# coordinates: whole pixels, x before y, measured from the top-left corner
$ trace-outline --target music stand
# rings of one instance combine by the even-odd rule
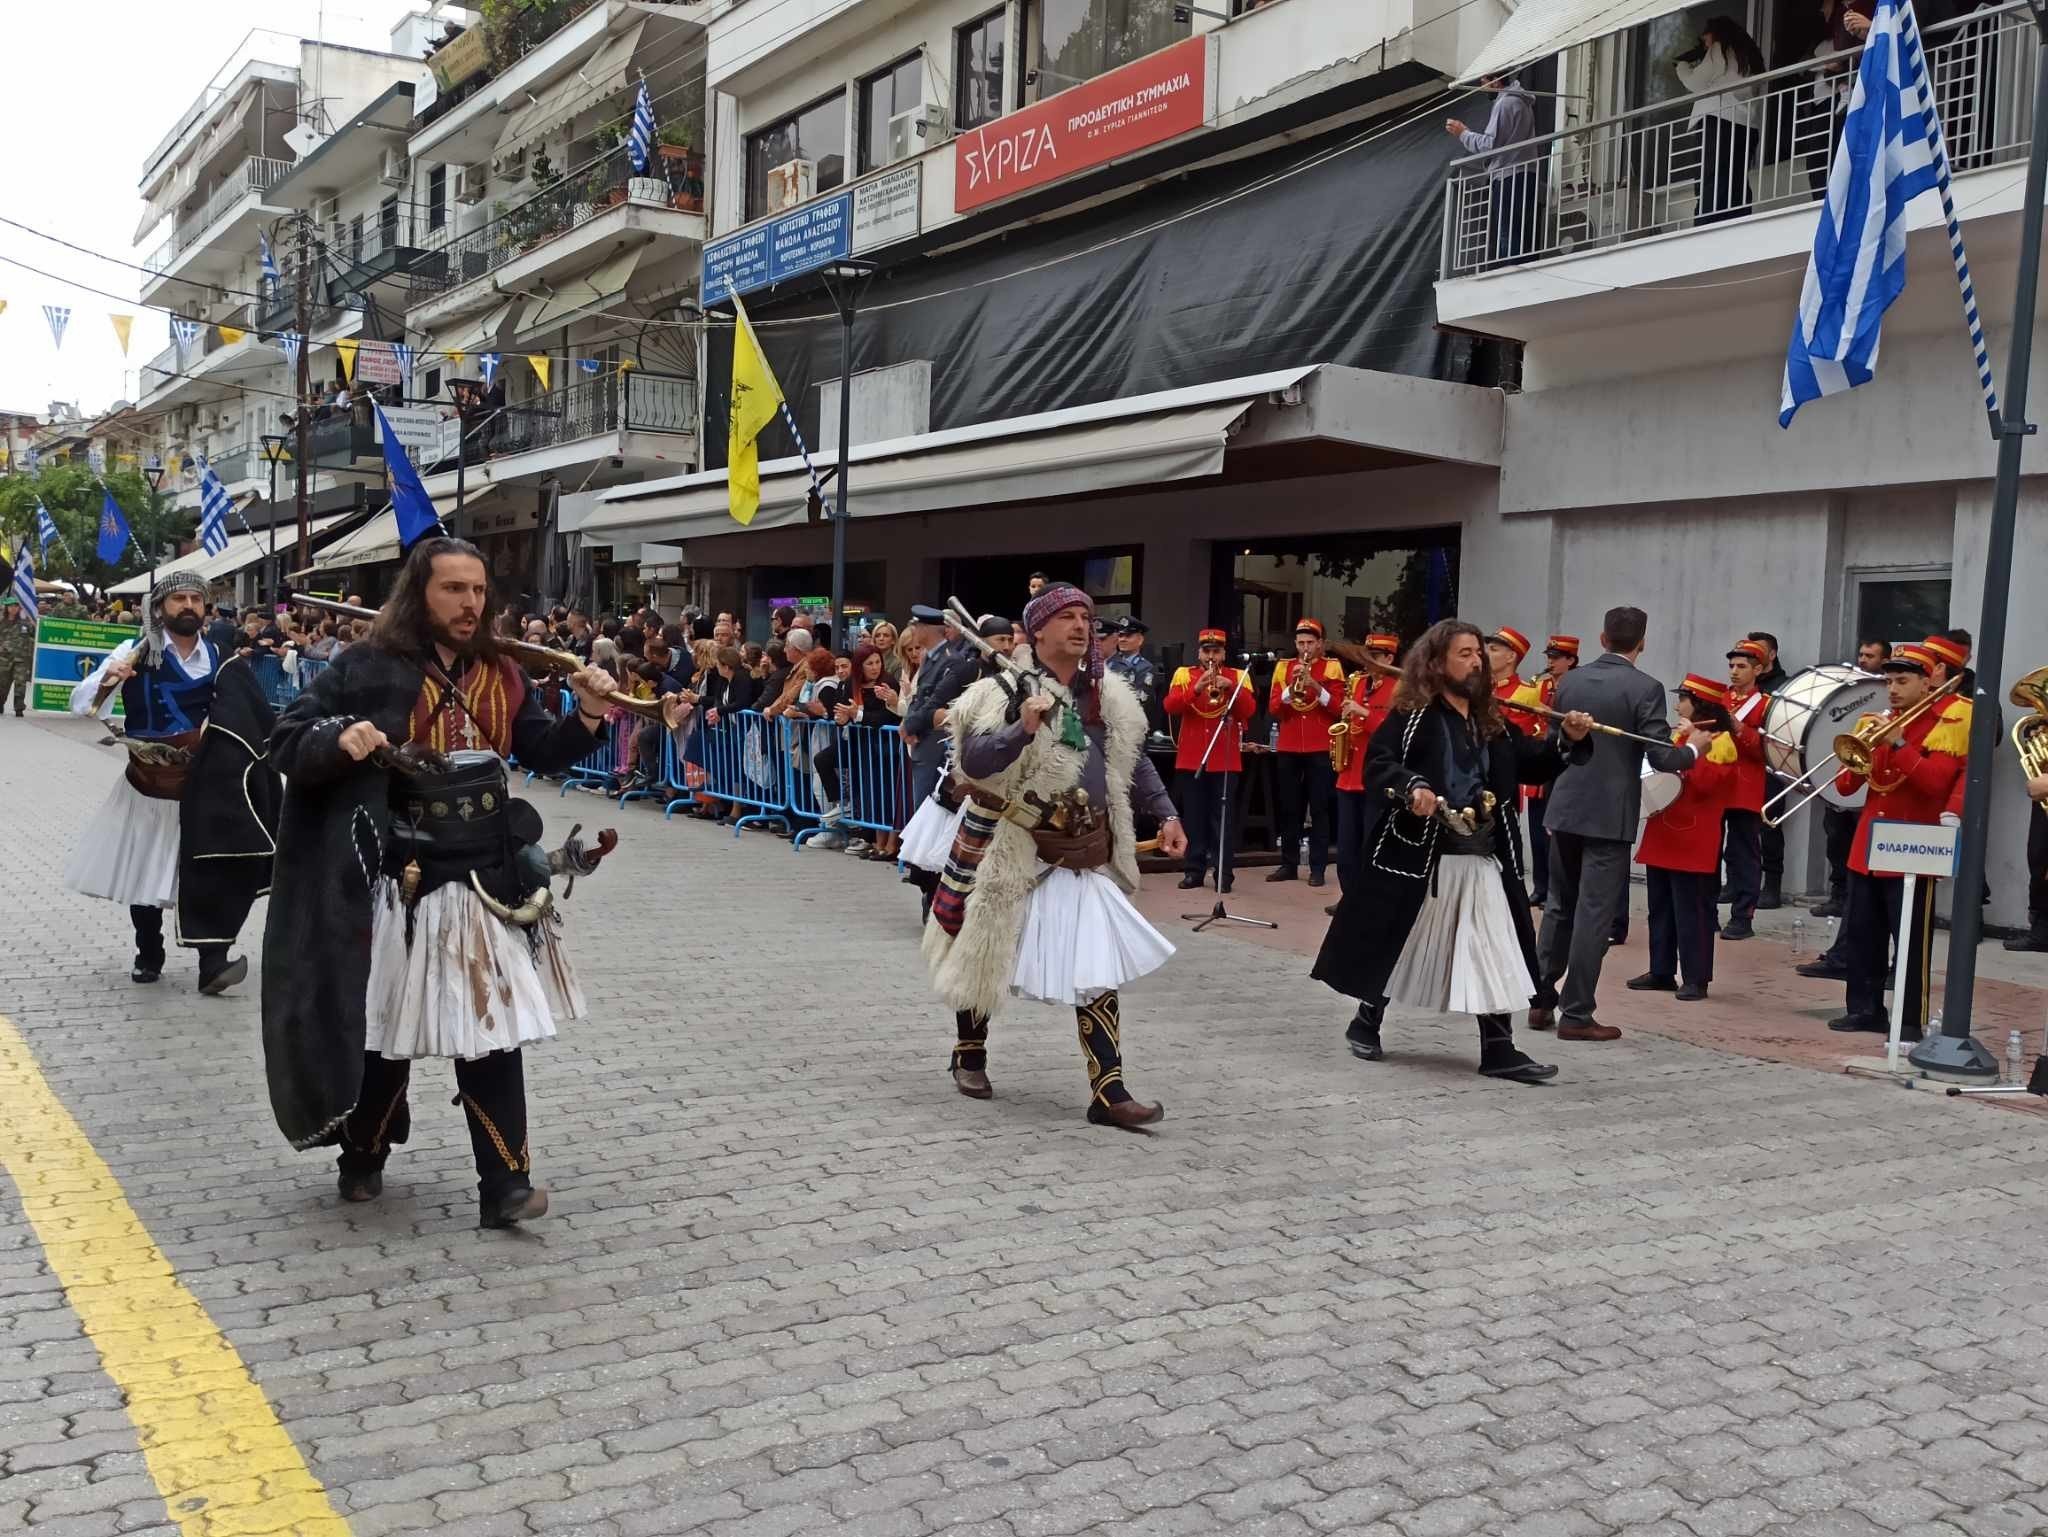
[[[1230,791],[1228,771],[1219,771],[1222,782],[1215,864],[1217,887],[1217,899],[1210,913],[1183,914],[1183,921],[1194,922],[1193,933],[1200,933],[1213,924],[1221,923],[1275,930],[1281,926],[1276,922],[1235,915],[1228,911],[1224,900],[1222,868],[1228,847]],[[1225,727],[1237,727],[1230,715],[1236,699],[1243,692],[1249,666],[1241,666],[1238,670],[1234,687],[1224,706],[1218,729],[1212,736],[1194,773],[1197,778],[1208,771],[1209,759]]]

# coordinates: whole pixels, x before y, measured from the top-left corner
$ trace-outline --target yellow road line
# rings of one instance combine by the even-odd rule
[[[12,1020],[0,1018],[0,1166],[17,1186],[26,1215],[108,1375],[123,1392],[153,1479],[185,1537],[253,1537],[277,1532],[299,1537],[347,1537],[348,1530],[237,1353],[159,1252],[106,1163],[51,1089]]]

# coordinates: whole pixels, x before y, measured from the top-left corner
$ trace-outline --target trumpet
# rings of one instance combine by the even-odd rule
[[[1298,711],[1305,711],[1313,707],[1316,701],[1318,686],[1312,674],[1311,663],[1296,661],[1289,681],[1288,694],[1289,703]]]
[[[515,640],[500,636],[494,640],[498,651],[528,665],[566,678],[590,665],[573,654],[521,640]],[[301,594],[293,594],[292,604],[367,622],[376,620],[381,610],[359,607]],[[605,696],[609,704],[646,720],[663,721],[661,701],[637,699],[616,689]]]
[[[1822,774],[1829,764],[1838,762],[1845,769],[1868,780],[1877,746],[1928,712],[1959,689],[1964,679],[1960,673],[1904,711],[1865,715],[1851,732],[1836,735],[1830,754],[1798,777],[1764,805],[1763,820],[1767,826],[1778,827],[1824,792],[1831,778]],[[1773,813],[1774,806],[1803,788],[1807,791],[1798,801],[1781,813]],[[1889,793],[1899,787],[1899,781],[1882,784],[1870,780],[1870,788],[1877,793]]]
[[[2013,685],[2008,695],[2009,702],[2030,710],[2011,729],[2010,738],[2017,752],[2024,776],[2030,780],[2048,771],[2048,665],[2027,673]],[[2048,803],[2040,803],[2041,810],[2048,814]]]
[[[1220,709],[1223,704],[1227,686],[1223,678],[1220,665],[1206,664],[1203,669],[1203,674],[1197,685],[1206,706],[1212,709]]]

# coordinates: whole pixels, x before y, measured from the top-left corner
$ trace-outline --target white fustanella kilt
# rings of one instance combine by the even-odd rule
[[[584,1018],[585,1002],[560,940],[559,917],[551,912],[535,929],[541,937],[537,954],[529,944],[528,932],[497,919],[465,883],[449,882],[428,893],[416,905],[411,948],[405,944],[406,916],[395,878],[384,877],[373,895],[372,952],[366,1004],[366,1048],[393,1061],[435,1057],[473,1059],[556,1036],[556,1014],[568,1020]]]
[[[965,801],[959,809],[950,811],[934,797],[927,797],[904,827],[899,856],[904,863],[934,875],[942,874],[966,809]]]
[[[1040,878],[1028,901],[1010,988],[1017,997],[1076,1007],[1158,969],[1174,952],[1174,946],[1135,909],[1113,879],[1103,870],[1076,871],[1041,865]]]
[[[132,906],[175,906],[180,843],[179,802],[143,796],[124,777],[117,779],[97,813],[87,825],[65,871],[65,886],[82,894]]]
[[[1496,859],[1485,855],[1445,855],[1439,861],[1432,892],[1427,895],[1386,986],[1390,999],[1436,1013],[1506,1014],[1526,1008],[1535,989],[1519,943]]]

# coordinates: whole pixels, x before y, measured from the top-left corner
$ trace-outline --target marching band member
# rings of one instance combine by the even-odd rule
[[[265,932],[263,1034],[272,1111],[293,1147],[339,1146],[339,1195],[351,1203],[377,1198],[390,1149],[409,1137],[408,1079],[415,1058],[451,1058],[478,1174],[479,1227],[505,1227],[548,1211],[548,1191],[532,1184],[522,1046],[555,1037],[557,1016],[581,1017],[584,1003],[545,895],[550,872],[588,874],[596,859],[539,851],[540,815],[508,794],[507,756],[543,775],[566,769],[603,739],[613,679],[592,667],[569,677],[575,707],[550,720],[512,659],[500,653],[484,621],[492,611],[485,560],[473,544],[437,535],[415,542],[367,641],[353,645],[284,710],[270,743],[288,782],[276,861],[294,877],[273,896]]]
[[[1345,1035],[1353,1056],[1372,1062],[1384,1057],[1380,1036],[1385,1002],[1391,999],[1434,1013],[1471,1012],[1479,1019],[1480,1074],[1525,1083],[1542,1083],[1557,1072],[1515,1049],[1510,1020],[1536,990],[1534,935],[1521,873],[1516,811],[1519,786],[1553,778],[1567,761],[1554,736],[1528,736],[1507,726],[1488,674],[1478,627],[1452,619],[1438,622],[1409,648],[1392,715],[1371,741],[1365,784],[1378,818],[1367,836],[1368,868],[1359,882],[1344,893],[1312,974],[1332,988],[1361,1001]],[[1578,745],[1589,735],[1586,717],[1573,715],[1562,724],[1562,737]]]
[[[1389,715],[1400,680],[1365,667],[1352,676],[1341,718],[1353,728],[1348,758],[1336,781],[1337,802],[1335,858],[1341,890],[1356,884],[1363,875],[1365,829],[1371,818],[1363,778],[1370,740]],[[1389,633],[1374,633],[1367,636],[1364,648],[1368,657],[1391,666],[1399,660],[1399,637]],[[1327,912],[1334,915],[1334,905]]]
[[[1725,654],[1729,669],[1728,704],[1738,759],[1734,786],[1729,798],[1725,822],[1725,858],[1730,907],[1729,921],[1719,934],[1722,939],[1740,940],[1754,937],[1752,921],[1759,904],[1763,878],[1762,810],[1766,799],[1766,763],[1762,730],[1768,698],[1756,685],[1769,654],[1761,641],[1744,639]]]
[[[178,944],[198,949],[200,993],[214,996],[246,979],[247,959],[228,954],[255,898],[267,890],[279,792],[278,776],[264,759],[272,716],[267,697],[243,660],[221,657],[201,634],[207,591],[205,580],[190,571],[167,574],[150,591],[140,638],[122,644],[72,690],[72,713],[98,716],[120,696],[130,759],[67,865],[65,883],[71,890],[127,905],[136,939],[131,981],[153,984],[165,966],[162,910],[175,907]]]
[[[1091,1090],[1087,1119],[1095,1124],[1136,1131],[1164,1116],[1163,1107],[1134,1100],[1123,1081],[1119,987],[1161,966],[1174,949],[1126,900],[1139,887],[1133,821],[1140,812],[1158,820],[1161,852],[1175,858],[1187,852],[1182,823],[1144,750],[1145,713],[1124,680],[1106,673],[1093,635],[1094,601],[1074,586],[1053,583],[1031,598],[1022,623],[1031,643],[1030,678],[996,677],[975,683],[959,697],[950,716],[957,768],[971,799],[925,930],[923,947],[936,991],[957,1011],[951,1074],[960,1093],[981,1100],[992,1096],[986,1065],[988,1020],[1006,995],[1073,1007]]]
[[[1518,669],[1531,647],[1531,641],[1521,632],[1504,624],[1485,637],[1486,658],[1491,671],[1492,688],[1502,707],[1503,716],[1512,727],[1525,735],[1541,735],[1545,729],[1545,720],[1515,706],[1540,701],[1537,688],[1520,677]]]
[[[1213,854],[1219,896],[1232,890],[1234,852],[1225,839],[1224,808],[1232,793],[1231,776],[1242,774],[1241,742],[1244,725],[1257,712],[1257,694],[1237,669],[1223,666],[1228,637],[1223,629],[1200,630],[1197,645],[1198,666],[1177,668],[1164,701],[1165,714],[1180,721],[1176,751],[1176,765],[1187,843],[1182,890],[1202,887]]]
[[[1889,733],[1872,749],[1867,793],[1851,854],[1844,936],[1847,966],[1847,1012],[1828,1023],[1837,1032],[1888,1032],[1889,1024],[1884,1004],[1888,934],[1906,949],[1906,995],[1897,999],[1903,1040],[1918,1041],[1926,1021],[1936,881],[1924,878],[1917,881],[1914,911],[1902,915],[1903,882],[1901,877],[1873,874],[1866,863],[1872,823],[1881,820],[1937,824],[1965,767],[1969,745],[1967,723],[1943,714],[1937,706]],[[1934,658],[1924,647],[1908,644],[1881,664],[1888,686],[1891,720],[1928,697]],[[1852,794],[1865,777],[1845,768],[1837,776],[1837,789]]]
[[[1305,819],[1309,830],[1310,887],[1323,887],[1335,817],[1334,777],[1329,758],[1329,731],[1343,704],[1345,678],[1342,664],[1325,654],[1325,629],[1319,620],[1304,617],[1295,628],[1296,659],[1279,663],[1273,672],[1267,709],[1278,723],[1275,765],[1281,828],[1279,867],[1267,876],[1269,883],[1296,880]]]
[[[1697,674],[1687,674],[1677,691],[1677,710],[1683,724],[1674,732],[1674,744],[1689,739],[1689,728],[1707,726],[1717,733],[1708,749],[1681,772],[1679,799],[1646,821],[1635,859],[1646,869],[1650,970],[1625,984],[1632,991],[1672,991],[1678,1001],[1700,1001],[1708,995],[1718,923],[1716,895],[1724,809],[1739,777],[1738,749],[1732,734],[1728,686]]]
[[[1533,880],[1532,905],[1540,908],[1547,902],[1549,853],[1544,816],[1547,803],[1547,786],[1524,787],[1524,807],[1529,837]],[[1536,680],[1537,702],[1548,708],[1553,708],[1558,682],[1579,663],[1580,637],[1568,635],[1550,635],[1545,648],[1545,672]]]

